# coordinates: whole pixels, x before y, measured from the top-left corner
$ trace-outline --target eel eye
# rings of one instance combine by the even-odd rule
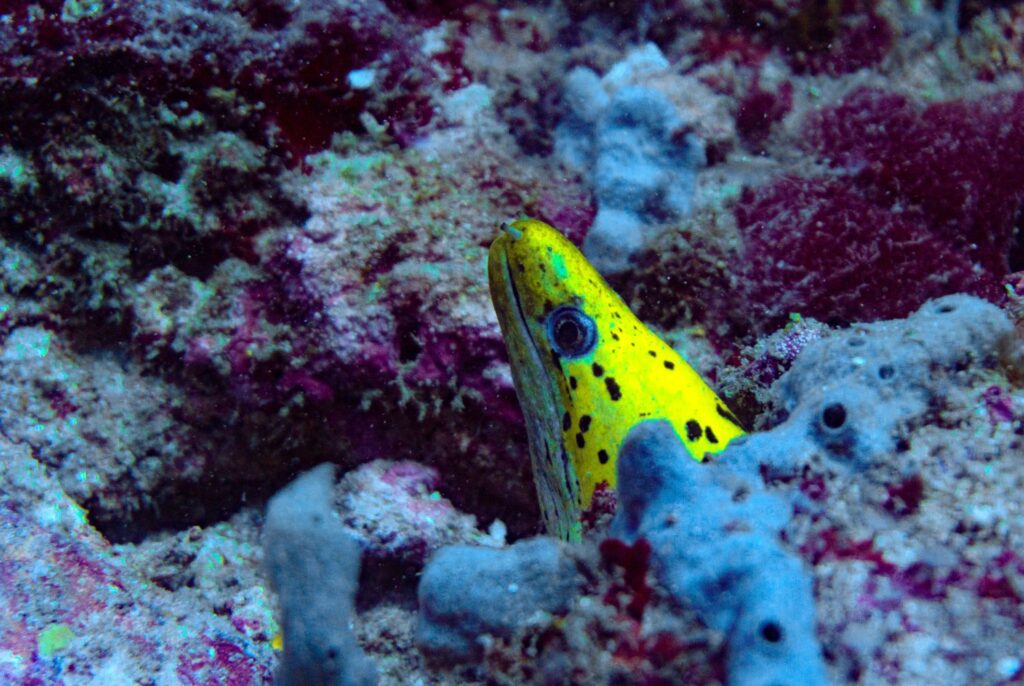
[[[566,357],[576,357],[586,354],[592,350],[596,343],[596,327],[592,319],[575,307],[561,307],[552,312],[548,319],[548,335],[554,350],[558,355]]]

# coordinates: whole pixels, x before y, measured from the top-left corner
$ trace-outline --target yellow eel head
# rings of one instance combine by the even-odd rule
[[[581,537],[581,515],[590,507],[598,485],[616,486],[616,459],[623,440],[636,423],[649,419],[669,420],[695,460],[723,450],[730,440],[743,433],[736,418],[698,374],[673,350],[635,316],[574,245],[552,227],[535,219],[520,219],[505,226],[490,248],[488,266],[491,296],[508,350],[516,391],[525,416],[532,463],[543,517],[549,533],[574,541]]]

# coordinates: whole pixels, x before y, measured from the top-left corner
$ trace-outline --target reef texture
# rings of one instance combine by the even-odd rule
[[[728,460],[793,512],[781,525],[784,555],[799,556],[814,582],[818,638],[830,679],[837,684],[1011,683],[1022,678],[1020,531],[1024,261],[1020,208],[1024,200],[1024,15],[1019,2],[679,0],[527,3],[289,0],[16,0],[0,13],[0,481],[1,681],[36,685],[153,678],[168,684],[268,684],[282,659],[258,541],[265,501],[298,473],[327,461],[340,467],[331,505],[364,555],[351,637],[376,664],[380,683],[727,683],[735,639],[708,619],[716,611],[675,594],[650,543],[612,538],[563,551],[585,582],[569,608],[499,630],[469,664],[429,666],[417,647],[416,575],[444,545],[472,545],[501,556],[502,545],[540,532],[521,416],[485,284],[484,254],[501,221],[526,213],[561,227],[575,243],[629,248],[612,279],[632,307],[661,330],[761,433]]]
[[[641,424],[628,437],[619,462],[618,514],[607,539],[598,536],[560,554],[563,566],[573,559],[587,583],[575,587],[576,600],[568,607],[531,588],[552,589],[542,573],[523,570],[509,577],[515,549],[445,548],[428,565],[420,588],[421,644],[426,653],[476,665],[480,678],[509,674],[505,665],[520,645],[534,668],[516,677],[528,683],[559,681],[615,683],[617,671],[631,663],[633,682],[762,684],[970,682],[1004,684],[1022,672],[1014,637],[1023,623],[1018,575],[1024,571],[1014,551],[1022,534],[1019,499],[1006,489],[1018,488],[1024,475],[1019,458],[1020,396],[999,383],[998,360],[1019,343],[1005,314],[997,306],[960,294],[931,301],[911,317],[816,334],[771,388],[777,425],[735,441],[710,465],[687,460],[674,432],[658,423]],[[594,646],[587,641],[595,630],[610,638],[609,661],[582,666]],[[696,652],[716,666],[699,677],[686,671]],[[677,648],[660,629],[675,622],[670,636],[702,637]],[[966,429],[978,440],[954,447],[948,438]],[[467,598],[464,588],[484,589],[491,602]],[[622,612],[617,621],[601,618],[601,606]],[[965,473],[973,475],[969,490],[956,485]]]
[[[992,371],[1013,330],[1005,314],[995,306],[967,296],[950,296],[929,302],[909,319],[857,326],[810,343],[773,388],[775,406],[786,421],[729,448],[721,458],[734,469],[763,475],[774,488],[796,488],[793,518],[785,529],[785,538],[814,570],[820,631],[835,681],[914,683],[920,681],[1000,683],[1020,674],[1020,655],[1012,637],[1021,627],[1020,596],[1011,580],[1020,570],[1014,552],[1022,535],[1019,498],[1006,489],[1018,488],[1023,474],[1020,461],[1020,393],[1008,391],[1004,376]]]
[[[487,535],[477,530],[475,518],[459,511],[437,490],[442,484],[437,470],[411,461],[394,462],[380,460],[365,464],[345,474],[338,485],[335,503],[345,528],[359,543],[368,559],[415,569],[421,568],[427,558],[443,546],[461,542],[500,546],[504,544],[504,525],[499,519],[493,522]]]
[[[870,89],[857,89],[836,106],[814,112],[805,124],[806,148],[830,166],[830,174],[813,178],[785,178],[743,194],[736,215],[745,239],[748,283],[757,285],[748,293],[760,309],[758,321],[778,323],[792,311],[835,323],[904,315],[928,298],[954,292],[971,292],[997,301],[1002,279],[1010,272],[1011,247],[1019,205],[1024,199],[1024,163],[1009,151],[1024,145],[1024,93],[1001,94],[966,102],[945,102],[924,106],[901,94]]]
[[[0,441],[0,478],[5,486],[0,497],[0,643],[0,681],[11,684],[32,684],[159,683],[192,685],[223,684],[250,686],[270,683],[273,654],[269,640],[276,630],[267,593],[254,571],[259,562],[258,547],[238,536],[240,521],[208,531],[196,529],[182,536],[174,556],[155,553],[160,543],[147,544],[152,553],[114,548],[86,522],[86,513],[64,491],[45,466],[33,458],[31,445],[4,437]],[[161,560],[167,574],[157,572]]]

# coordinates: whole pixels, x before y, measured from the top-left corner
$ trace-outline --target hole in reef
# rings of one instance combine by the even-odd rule
[[[892,365],[886,364],[882,364],[878,369],[878,375],[880,379],[887,380],[894,376],[895,371]]]
[[[936,312],[944,314],[953,312],[956,309],[954,305],[947,303],[943,303],[945,304],[940,305],[936,308]]]
[[[832,403],[824,408],[822,415],[822,422],[827,428],[835,430],[840,428],[844,425],[846,418],[846,410],[843,404],[839,403]]]
[[[1017,211],[1007,254],[1007,261],[1008,271],[1011,273],[1024,270],[1024,204]]]
[[[152,171],[166,181],[173,183],[179,182],[184,171],[184,162],[182,156],[164,151],[157,155],[153,165]]]
[[[760,634],[763,639],[770,643],[777,643],[781,641],[783,636],[783,631],[781,626],[775,621],[770,620],[762,623],[760,630]]]
[[[422,351],[423,347],[417,335],[417,327],[415,322],[402,322],[398,328],[398,346],[399,360],[404,363],[411,362],[417,359]]]
[[[258,0],[243,4],[243,13],[254,29],[269,31],[279,31],[285,28],[291,20],[291,14],[286,4],[269,0]]]

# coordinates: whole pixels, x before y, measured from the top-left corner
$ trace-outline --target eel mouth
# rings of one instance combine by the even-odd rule
[[[505,312],[505,319],[510,328],[514,329],[513,335],[519,340],[529,342],[521,351],[509,350],[510,355],[516,355],[517,359],[512,363],[528,367],[532,373],[541,377],[545,383],[549,384],[550,380],[549,375],[542,362],[541,352],[531,333],[520,295],[515,283],[508,252],[503,246],[499,253],[500,265],[498,279],[505,294],[505,301],[514,305],[514,311]],[[515,235],[509,234],[510,240],[515,240]],[[520,352],[525,354],[516,354]]]

